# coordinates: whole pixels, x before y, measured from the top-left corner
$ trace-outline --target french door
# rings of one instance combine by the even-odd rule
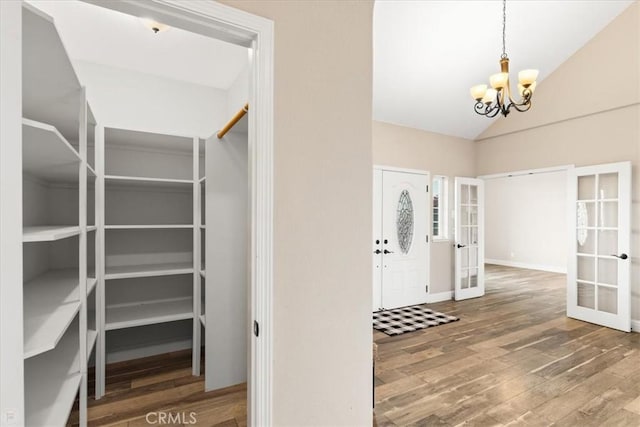
[[[455,300],[461,300],[483,296],[485,292],[484,273],[484,181],[480,179],[455,177],[455,279],[454,294]]]
[[[631,167],[630,162],[623,162],[570,169],[568,173],[569,231],[569,258],[567,280],[567,316],[581,320],[625,331],[630,331],[630,269]]]
[[[429,255],[428,251],[428,229],[430,213],[428,206],[428,194],[429,174],[385,170],[374,170],[374,206],[373,257],[374,291],[373,310],[387,309],[425,303],[427,296]]]

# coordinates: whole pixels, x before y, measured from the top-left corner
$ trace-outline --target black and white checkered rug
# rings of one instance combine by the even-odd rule
[[[390,336],[400,335],[401,334],[444,324],[460,320],[459,318],[441,313],[427,308],[426,305],[415,305],[413,306],[403,307],[389,310],[385,310],[373,313],[373,325],[374,329],[379,330]]]

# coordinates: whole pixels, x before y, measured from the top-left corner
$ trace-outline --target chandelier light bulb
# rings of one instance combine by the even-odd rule
[[[536,86],[536,82],[534,82],[527,88],[521,84],[518,84],[518,91],[520,95],[520,96],[524,96],[524,90],[527,89],[529,90],[532,95],[535,90]]]
[[[508,73],[500,72],[502,73],[497,73],[490,76],[490,83],[492,88],[497,89],[497,90],[502,89],[507,85],[508,81]]]
[[[480,84],[482,85],[477,85],[472,87],[470,90],[471,95],[473,99],[477,101],[481,101],[485,95],[487,91],[487,85],[485,84]]]
[[[525,87],[527,87],[535,82],[538,76],[539,72],[538,70],[532,69],[526,69],[528,70],[523,70],[519,72],[518,76],[519,80],[519,83]]]
[[[496,100],[497,94],[497,90],[496,90],[492,88],[488,88],[482,100],[482,102],[486,104],[490,104],[494,101]]]

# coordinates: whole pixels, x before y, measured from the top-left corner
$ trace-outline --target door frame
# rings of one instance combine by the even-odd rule
[[[248,136],[251,250],[250,261],[250,325],[255,320],[259,325],[259,337],[254,336],[252,327],[246,332],[250,345],[250,354],[248,358],[248,386],[247,405],[249,425],[273,425],[273,245],[273,212],[274,140],[273,136],[274,120],[273,104],[274,82],[273,70],[274,56],[274,21],[213,1],[207,2],[195,0],[121,0],[117,2],[105,2],[101,0],[81,0],[88,3],[137,16],[145,16],[172,26],[252,49],[253,56],[250,73],[249,103],[251,107],[248,112],[249,128]],[[5,66],[0,69],[4,75]]]
[[[374,164],[372,171],[409,173],[421,175],[426,175],[428,178],[429,191],[427,193],[427,213],[429,214],[427,224],[427,235],[429,236],[429,240],[427,243],[427,258],[426,263],[427,271],[428,289],[426,293],[427,303],[431,294],[432,287],[431,284],[431,271],[430,267],[431,255],[431,245],[433,241],[432,230],[432,224],[431,217],[433,209],[433,201],[431,196],[432,178],[431,172],[426,170],[379,165]],[[373,291],[375,291],[375,279],[372,278]],[[376,205],[372,205],[372,210],[376,209]],[[372,259],[372,272],[373,270],[373,257]],[[381,197],[380,199],[380,205],[382,202]],[[380,213],[380,218],[382,221],[382,217]],[[374,221],[373,228],[376,225]],[[380,287],[382,285],[380,281]]]

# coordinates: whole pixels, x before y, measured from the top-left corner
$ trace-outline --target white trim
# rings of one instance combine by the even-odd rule
[[[562,267],[555,266],[549,265],[536,264],[524,262],[517,262],[505,260],[491,259],[485,259],[485,264],[490,264],[510,267],[526,269],[544,271],[549,272],[566,274],[567,272],[566,266]]]
[[[631,331],[636,333],[640,333],[640,320],[636,320],[632,319],[631,322]]]
[[[430,175],[430,171],[416,169],[404,168],[380,165],[374,165],[373,168],[375,170],[379,170],[396,172],[409,173],[424,175]]]
[[[427,294],[427,298],[426,302],[429,303],[435,303],[439,302],[452,300],[454,296],[454,292],[452,291],[445,291],[447,292],[431,293]]]
[[[507,172],[498,173],[478,176],[477,178],[486,180],[500,178],[517,176],[538,174],[558,172],[565,171],[569,170],[575,167],[574,165],[560,165],[551,167],[534,169],[522,170]]]
[[[0,330],[2,353],[0,360],[0,424],[5,425],[5,417],[12,413],[14,418],[13,423],[17,426],[25,424],[24,411],[23,311],[22,225],[22,62],[21,58],[22,36],[22,2],[8,1],[0,1],[0,91],[2,95],[0,99],[0,195],[2,202],[2,215],[0,215],[0,258]]]

